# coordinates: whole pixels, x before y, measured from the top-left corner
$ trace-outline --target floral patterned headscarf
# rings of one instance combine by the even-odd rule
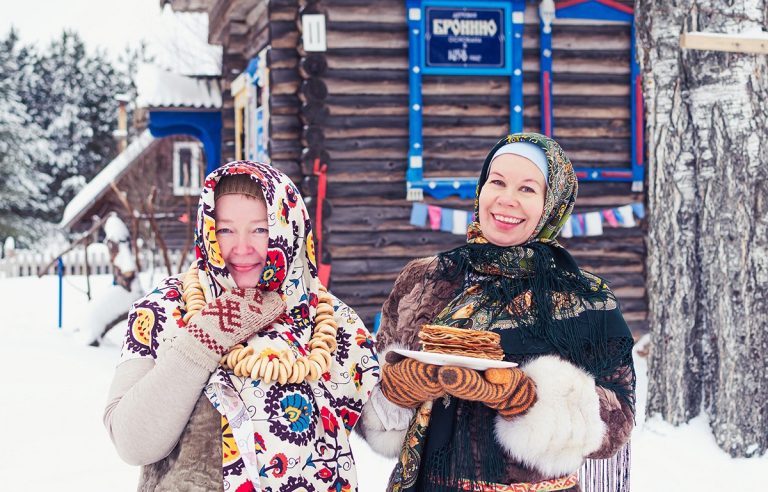
[[[348,437],[378,377],[378,364],[371,336],[351,307],[333,297],[334,318],[338,325],[337,344],[330,369],[317,381],[294,384],[268,383],[238,376],[220,367],[211,377],[204,393],[222,415],[223,471],[225,490],[282,490],[286,485],[313,490],[347,490],[356,488],[355,470]],[[308,211],[296,187],[288,177],[269,165],[247,161],[236,161],[217,169],[205,179],[197,216],[196,249],[198,273],[207,301],[237,286],[226,266],[215,233],[215,188],[221,177],[245,174],[258,184],[265,197],[269,235],[265,265],[257,288],[278,292],[287,305],[287,313],[247,341],[257,354],[271,356],[289,348],[296,357],[310,355],[308,345],[313,331],[320,284],[315,260],[313,234]]]
[[[223,291],[237,287],[224,262],[215,234],[215,186],[222,177],[241,174],[247,175],[259,185],[267,204],[269,234],[267,254],[265,264],[258,287],[265,290],[274,290],[292,297],[296,288],[301,284],[305,290],[302,294],[316,293],[319,285],[315,260],[313,234],[307,209],[296,187],[283,173],[268,165],[247,161],[236,161],[217,169],[206,178],[201,196],[198,211],[195,246],[199,271],[204,273],[210,291],[206,293],[206,298],[215,298]]]

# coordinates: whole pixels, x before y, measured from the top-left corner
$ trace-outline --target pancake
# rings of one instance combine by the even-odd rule
[[[500,345],[500,335],[493,332],[457,328],[435,325],[423,325],[418,335],[421,342],[423,351],[428,352],[463,356],[495,360],[503,360],[504,353]]]

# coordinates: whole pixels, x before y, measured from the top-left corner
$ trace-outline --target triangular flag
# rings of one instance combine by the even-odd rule
[[[606,221],[610,226],[615,228],[620,226],[619,225],[618,221],[612,209],[607,209],[602,211],[602,214]]]
[[[634,213],[639,219],[644,219],[645,217],[645,209],[643,203],[632,203],[631,206]]]
[[[431,230],[439,230],[441,223],[441,208],[437,206],[431,205],[427,205],[428,212],[428,216]]]
[[[598,236],[603,234],[602,219],[600,212],[591,212],[586,214],[585,213],[586,231],[586,236]]]
[[[416,226],[423,227],[426,225],[427,217],[427,205],[423,203],[419,202],[415,202],[412,207],[410,219],[410,224]]]
[[[456,235],[466,235],[467,231],[467,218],[468,212],[461,210],[453,210],[453,228],[451,232]]]
[[[578,215],[574,216],[571,216],[571,220],[573,236],[576,237],[582,236],[584,235],[582,223],[579,219]]]
[[[635,227],[636,225],[631,205],[625,205],[617,209],[619,214],[621,217],[622,227]]]
[[[453,226],[453,209],[442,209],[441,213],[441,217],[440,230],[444,232],[452,232]]]

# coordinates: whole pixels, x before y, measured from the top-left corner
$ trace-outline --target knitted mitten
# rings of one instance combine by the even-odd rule
[[[208,352],[218,360],[230,347],[248,338],[270,324],[278,317],[285,312],[286,306],[280,295],[273,291],[264,291],[254,288],[243,289],[239,288],[225,292],[204,307],[201,312],[191,317],[186,327],[189,334],[199,341]]]
[[[438,375],[439,381],[446,392],[458,398],[471,401],[479,401],[496,410],[503,418],[510,418],[525,412],[536,400],[536,388],[534,382],[521,370],[517,368],[503,369],[489,369],[485,371],[485,378],[476,370],[451,366],[444,366],[439,368]]]
[[[438,367],[433,365],[420,362],[409,358],[393,364],[389,363],[383,366],[380,385],[382,392],[387,399],[396,405],[407,408],[415,408],[425,401],[434,400],[445,393],[437,380]]]

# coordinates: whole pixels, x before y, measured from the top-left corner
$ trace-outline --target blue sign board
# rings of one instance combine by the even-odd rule
[[[426,7],[425,42],[425,67],[504,68],[506,64],[505,49],[505,10],[501,8],[460,8]]]

